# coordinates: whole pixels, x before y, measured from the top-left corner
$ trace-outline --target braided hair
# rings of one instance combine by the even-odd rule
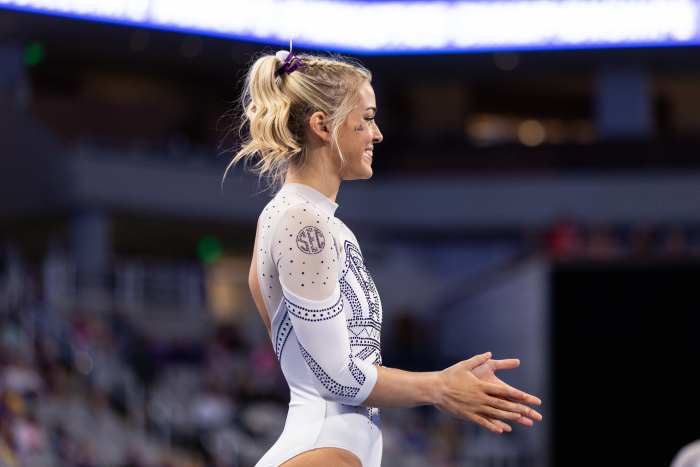
[[[338,55],[322,56],[303,54],[296,55],[302,66],[292,73],[278,73],[282,62],[277,55],[259,56],[248,70],[240,101],[242,108],[240,116],[239,134],[241,138],[241,146],[227,166],[224,175],[224,180],[230,168],[242,160],[247,167],[250,161],[257,160],[250,171],[268,179],[268,187],[276,190],[283,184],[289,164],[300,167],[308,162],[306,131],[310,115],[319,110],[327,115],[331,134],[331,143],[338,151],[342,165],[345,161],[337,142],[339,129],[357,102],[359,88],[366,81],[371,83],[372,73],[359,63]]]

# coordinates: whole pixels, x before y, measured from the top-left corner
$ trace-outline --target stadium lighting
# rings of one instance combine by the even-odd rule
[[[699,18],[700,0],[557,0],[463,1],[386,1],[368,2],[313,0],[200,0],[196,2],[165,0],[0,0],[0,8],[102,21],[277,44],[287,44],[291,37],[300,47],[353,52],[360,54],[441,53],[480,51],[571,49],[631,47],[650,47],[700,44]]]

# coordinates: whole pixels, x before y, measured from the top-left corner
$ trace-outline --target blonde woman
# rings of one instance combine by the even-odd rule
[[[245,141],[225,171],[236,163],[258,159],[253,171],[270,178],[277,191],[259,216],[249,279],[250,289],[290,389],[289,409],[281,436],[260,460],[255,467],[346,467],[380,467],[382,442],[379,407],[411,407],[428,404],[497,433],[513,429],[505,421],[531,426],[542,416],[525,404],[540,404],[539,399],[507,385],[495,376],[494,371],[518,366],[518,359],[492,360],[490,352],[476,356],[438,372],[409,372],[382,366],[380,346],[382,307],[379,293],[365,264],[357,237],[336,215],[336,198],[343,180],[368,180],[372,175],[373,149],[383,138],[375,120],[377,109],[370,72],[360,64],[337,57],[302,55],[280,50],[277,54],[260,56],[249,69],[242,98]]]

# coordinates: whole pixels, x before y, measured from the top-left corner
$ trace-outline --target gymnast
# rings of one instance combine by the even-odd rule
[[[354,233],[335,215],[341,181],[366,180],[372,177],[373,147],[384,139],[375,119],[377,109],[370,71],[356,61],[336,56],[321,56],[283,51],[258,57],[248,71],[242,95],[242,144],[226,168],[225,175],[236,162],[257,160],[252,170],[268,177],[276,193],[263,209],[258,220],[248,284],[290,390],[290,402],[282,434],[258,462],[255,467],[380,467],[382,452],[380,407],[412,407],[430,404],[451,415],[475,423],[495,433],[511,432],[508,421],[530,426],[543,417],[528,405],[541,405],[540,399],[506,384],[496,376],[494,371],[518,367],[518,359],[495,360],[489,351],[457,363],[441,371],[411,372],[382,366],[380,343],[383,305]]]

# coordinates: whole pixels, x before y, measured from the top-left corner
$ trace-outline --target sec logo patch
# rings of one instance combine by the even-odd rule
[[[299,249],[306,254],[316,254],[322,251],[325,246],[325,239],[321,230],[313,226],[307,226],[300,230],[296,238],[296,242]]]

